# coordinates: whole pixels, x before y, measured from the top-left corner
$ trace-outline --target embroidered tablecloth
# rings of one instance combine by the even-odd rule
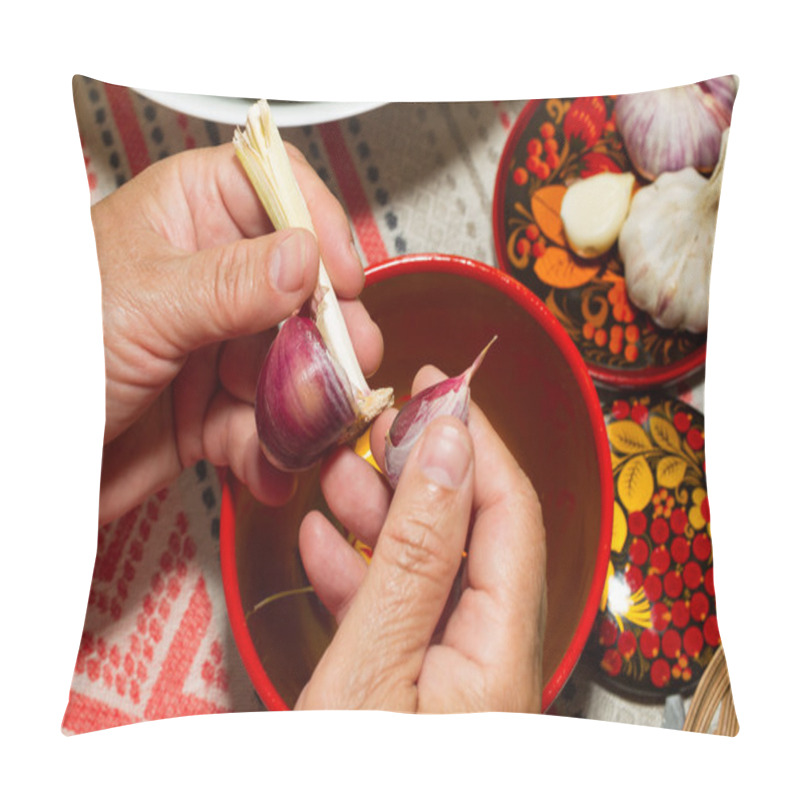
[[[220,476],[203,461],[182,474],[175,484],[98,531],[98,547],[84,629],[75,632],[78,655],[63,727],[66,733],[86,732],[138,721],[195,714],[258,710],[262,708],[239,659],[227,619],[219,566]],[[492,224],[492,207],[496,173],[507,137],[526,100],[512,102],[390,103],[351,117],[313,125],[282,129],[283,138],[298,146],[346,208],[364,264],[409,252],[452,252],[496,266]],[[155,161],[185,149],[231,141],[235,127],[177,111],[128,88],[76,76],[74,98],[91,203],[96,202]],[[551,713],[656,726],[664,724],[664,703],[634,703],[600,686],[589,666],[580,663]],[[682,395],[701,411],[703,406],[702,380]]]

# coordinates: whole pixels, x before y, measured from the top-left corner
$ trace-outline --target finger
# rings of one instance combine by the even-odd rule
[[[181,259],[160,272],[160,285],[156,287],[159,307],[153,311],[154,324],[175,347],[178,353],[188,353],[206,344],[251,334],[271,328],[301,306],[314,290],[317,268],[317,249],[314,237],[304,230],[287,230],[256,239],[244,239],[227,246],[199,252]],[[172,313],[165,317],[160,311],[167,300]]]
[[[171,426],[180,463],[184,467],[190,466],[204,458],[203,431],[209,403],[219,389],[216,367],[220,345],[211,345],[199,349],[188,356],[182,368],[172,383],[173,419]]]
[[[289,143],[285,143],[286,149],[299,186],[306,202],[319,243],[321,257],[331,278],[337,296],[350,299],[357,297],[364,286],[364,271],[353,243],[351,229],[344,209],[308,162],[300,150]]]
[[[124,513],[143,501],[151,494],[170,484],[180,474],[181,466],[169,435],[164,435],[164,429],[170,430],[172,422],[172,410],[169,395],[164,393],[134,424],[103,447],[99,516],[100,526],[118,518]]]
[[[232,142],[218,146],[188,151],[161,165],[160,169],[175,169],[194,224],[195,249],[202,250],[232,243],[241,238],[257,238],[275,230],[237,156]],[[343,298],[356,298],[365,284],[363,268],[353,242],[351,229],[343,207],[298,149],[287,141],[285,145],[291,166],[308,207],[315,233],[319,241],[319,252],[330,276],[337,295]]]
[[[195,220],[199,250],[231,242],[241,238],[256,238],[274,231],[274,227],[236,155],[233,143],[229,142],[219,146],[187,151],[179,155],[174,161],[179,167],[184,191]]]
[[[542,664],[546,623],[546,548],[544,523],[538,498],[532,486],[479,409],[472,407],[469,424],[476,450],[476,492],[474,521],[468,548],[462,600],[448,620],[442,638],[442,645],[455,649],[483,669],[486,697],[513,698],[516,710],[540,712],[543,685]]]
[[[504,573],[514,565],[535,574],[541,573],[545,558],[544,526],[539,498],[529,480],[480,408],[474,402],[470,404],[469,428],[475,447],[475,481],[476,533],[470,541],[470,552],[481,557],[485,546],[487,558],[479,557],[470,560],[470,577],[472,585],[494,592],[501,592],[514,584],[502,579]],[[429,364],[418,371],[412,386],[412,395],[445,378],[445,374]],[[527,555],[524,563],[516,556],[519,552]],[[485,520],[486,525],[476,525],[479,519]]]
[[[249,404],[254,404],[258,377],[269,348],[274,340],[277,328],[263,333],[237,338],[224,343],[219,357],[218,373],[221,384],[230,395]]]
[[[501,598],[503,607],[517,609],[529,602],[528,608],[539,608],[545,589],[546,543],[542,510],[536,491],[481,409],[473,402],[470,406],[469,427],[475,450],[475,525],[469,545],[468,578],[469,585]],[[387,412],[377,420],[373,427],[372,452],[379,464],[383,464],[383,443],[392,418]],[[428,365],[419,370],[412,383],[412,395],[448,377],[434,366]]]
[[[501,697],[514,696],[522,709],[537,711],[541,708],[543,643],[546,623],[546,538],[541,506],[536,491],[481,409],[472,402],[468,426],[474,443],[475,469],[474,514],[464,581],[467,602],[460,603],[448,620],[441,643],[466,655],[473,663],[485,666],[486,696]],[[442,379],[444,374],[432,367],[424,367],[416,377],[411,391],[415,393]]]
[[[473,488],[473,461],[471,440],[465,427],[452,417],[432,422],[412,451],[400,480],[363,584],[340,628],[339,645],[368,670],[373,665],[380,671],[373,679],[379,683],[387,680],[407,687],[413,686],[420,672],[423,658],[447,599],[459,566],[469,523]]]
[[[284,505],[292,496],[296,488],[296,478],[294,474],[279,471],[269,464],[261,451],[256,430],[252,406],[233,399],[222,391],[217,393],[208,409],[204,424],[202,441],[204,457],[216,466],[226,466],[230,468],[238,480],[247,486],[257,501],[269,506]]]
[[[449,377],[438,368],[432,365],[426,365],[419,369],[413,380],[411,391],[412,396],[418,393],[428,387]]]
[[[353,299],[360,293],[364,282],[363,269],[353,244],[351,228],[341,205],[297,147],[285,141],[285,146],[293,172],[310,213],[315,232],[319,241],[320,253],[338,296]],[[220,193],[221,203],[245,237],[260,236],[274,229],[235,154],[233,144],[215,148],[215,176],[212,185],[217,186]]]
[[[469,581],[476,588],[501,595],[527,585],[526,581],[504,580],[510,575],[543,575],[545,560],[545,532],[541,506],[537,493],[527,477],[480,409],[473,405],[470,412],[470,427],[476,450],[475,530],[470,543],[470,554],[476,557],[470,561]]]
[[[393,422],[399,411],[397,408],[390,408],[380,414],[374,421],[370,430],[370,451],[378,466],[381,471],[385,471],[385,454],[386,438]]]
[[[320,473],[321,488],[330,510],[348,532],[364,543],[374,547],[389,510],[391,495],[388,487],[374,467],[348,447],[340,447],[323,463]]]
[[[300,554],[306,574],[319,599],[340,624],[367,571],[367,565],[364,559],[345,539],[327,518],[318,511],[312,511],[304,518],[300,527],[298,541]]]
[[[352,342],[358,361],[365,376],[369,377],[377,370],[381,363],[384,351],[384,344],[382,334],[379,327],[372,319],[364,305],[358,300],[341,300],[340,304],[348,332]]]

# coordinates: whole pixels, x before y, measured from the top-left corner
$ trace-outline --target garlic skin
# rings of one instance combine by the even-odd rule
[[[578,256],[585,258],[599,257],[608,252],[616,241],[629,210],[635,178],[633,173],[601,172],[571,184],[564,195],[560,212],[565,234],[570,247]]]
[[[722,132],[730,127],[733,103],[738,89],[738,79],[731,75],[689,85],[618,96],[615,107],[616,123],[627,153],[636,171],[643,177],[651,181],[665,172],[675,172],[691,166],[703,171],[711,171],[719,160]]]
[[[738,89],[738,77],[734,75],[730,75],[702,81],[702,85],[722,103],[724,107],[732,108]]]
[[[406,403],[395,418],[386,437],[385,448],[385,474],[390,485],[394,489],[398,484],[402,470],[413,447],[431,421],[439,416],[454,416],[464,423],[468,423],[470,399],[470,383],[490,347],[497,340],[495,335],[466,371],[455,377],[448,378],[417,393]]]
[[[632,303],[649,314],[658,325],[667,329],[683,329],[696,334],[708,329],[710,275],[716,222],[727,137],[727,130],[722,141],[720,159],[711,177],[707,180],[692,167],[660,175],[655,182],[639,190],[633,198],[630,211],[619,235],[618,250],[623,263],[626,288]]]

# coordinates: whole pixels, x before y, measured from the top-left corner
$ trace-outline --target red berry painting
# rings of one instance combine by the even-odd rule
[[[678,399],[654,396],[616,398],[605,407],[615,492],[614,526],[607,582],[587,656],[595,662],[604,681],[627,693],[660,697],[694,688],[720,642],[715,605],[709,509],[705,478],[703,415]]]

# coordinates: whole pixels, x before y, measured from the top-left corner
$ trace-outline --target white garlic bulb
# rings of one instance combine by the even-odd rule
[[[723,166],[727,137],[727,129],[723,136],[720,158],[710,179],[703,178],[692,166],[676,172],[663,173],[651,184],[639,190],[634,196],[628,216],[619,235],[618,246],[620,257],[623,262],[627,292],[632,303],[649,314],[659,326],[669,329],[683,329],[696,333],[706,331],[708,323],[710,273]]]

